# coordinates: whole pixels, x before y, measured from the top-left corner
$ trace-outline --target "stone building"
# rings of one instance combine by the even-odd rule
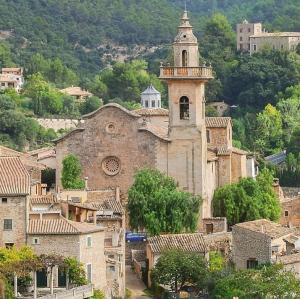
[[[236,40],[237,46],[237,50],[240,51],[250,52],[251,47],[250,44],[250,37],[257,34],[261,34],[262,32],[262,24],[260,23],[250,23],[246,20],[244,20],[243,23],[237,24],[236,28],[237,38],[237,42]]]
[[[13,88],[14,89],[18,92],[21,90],[24,84],[23,69],[24,68],[2,68],[2,70],[0,76],[0,88],[1,90],[9,88]]]
[[[88,281],[93,284],[95,288],[104,289],[106,286],[106,281],[104,249],[104,229],[93,224],[83,223],[71,221],[61,216],[60,217],[51,219],[33,219],[29,220],[28,229],[28,237],[27,244],[31,246],[37,255],[46,254],[59,254],[66,257],[74,257],[84,265]],[[66,285],[59,285],[59,269],[56,269],[54,287]],[[45,277],[43,280],[43,275],[48,275],[45,273],[38,273],[38,281],[50,281]]]
[[[142,107],[147,108],[161,108],[161,96],[160,92],[156,90],[154,86],[151,84],[141,95],[141,103]]]
[[[30,190],[30,175],[22,163],[19,157],[0,157],[0,206],[1,204],[0,213],[0,247],[9,247],[14,246],[19,247],[26,244],[26,229],[28,221],[29,200]]]
[[[293,234],[293,230],[276,223],[263,219],[252,221],[237,224],[233,226],[232,233],[233,261],[237,269],[253,268],[258,266],[259,264],[275,262],[279,256],[285,255],[287,250],[285,239]]]
[[[148,266],[147,270],[148,274],[148,286],[151,286],[151,282],[150,275],[151,271],[155,266],[161,254],[166,250],[175,249],[179,249],[186,252],[196,253],[202,256],[206,259],[208,259],[208,249],[204,239],[203,234],[199,233],[188,233],[186,234],[174,234],[162,235],[151,237],[147,239],[146,250],[146,257]]]
[[[56,171],[57,187],[61,186],[62,159],[71,152],[78,157],[81,163],[84,177],[89,177],[89,188],[100,189],[120,187],[121,193],[126,196],[128,190],[132,184],[134,175],[138,169],[145,167],[153,167],[175,178],[181,188],[194,194],[201,195],[203,199],[203,205],[201,211],[201,216],[207,218],[212,217],[211,202],[213,193],[216,188],[225,184],[237,181],[241,178],[247,176],[246,163],[247,153],[232,146],[232,124],[230,118],[205,118],[205,86],[208,81],[213,78],[211,66],[200,66],[199,61],[198,43],[191,26],[186,10],[182,16],[178,32],[173,44],[174,60],[174,66],[161,66],[160,78],[168,84],[169,104],[169,111],[161,108],[145,108],[134,111],[129,111],[117,104],[108,104],[87,115],[83,116],[84,123],[56,141],[56,150],[57,160]]]
[[[221,102],[211,102],[207,103],[207,107],[213,107],[216,111],[220,117],[222,116],[229,111],[230,107],[228,104],[223,101]]]
[[[87,98],[92,96],[93,94],[85,90],[84,90],[80,87],[71,86],[71,87],[66,88],[61,90],[61,92],[72,97],[78,102],[84,102]]]
[[[278,32],[270,33],[265,31],[262,27],[262,23],[249,23],[245,20],[242,24],[237,24],[236,30],[237,36],[237,50],[248,52],[252,54],[261,50],[267,47],[276,50],[295,51],[297,47],[300,42],[300,32]]]

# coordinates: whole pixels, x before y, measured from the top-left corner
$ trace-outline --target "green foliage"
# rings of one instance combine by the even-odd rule
[[[75,258],[69,257],[64,260],[64,261],[66,265],[66,269],[68,272],[70,283],[75,285],[77,286],[81,286],[87,284],[86,274],[82,263],[81,263]],[[101,299],[103,298],[99,295],[102,293],[98,290],[94,290],[94,297],[91,297],[97,299]]]
[[[263,169],[255,180],[251,178],[246,178],[237,183],[229,185],[226,185],[217,189],[214,194],[213,203],[214,216],[219,217],[227,217],[228,225],[233,225],[237,223],[263,218],[269,219],[275,221],[279,219],[280,215],[280,205],[279,200],[272,187],[273,179],[272,175],[267,169]]]
[[[86,101],[81,104],[79,109],[81,114],[87,114],[96,110],[103,105],[103,104],[102,100],[95,96],[94,96],[87,98]]]
[[[130,224],[131,228],[137,230],[145,230],[152,235],[157,235],[161,233],[177,233],[185,231],[193,231],[196,229],[200,204],[200,199],[194,196],[189,193],[178,190],[176,183],[174,179],[154,169],[142,169],[137,172],[135,176],[134,182],[128,193],[128,205]]]
[[[97,289],[94,289],[94,295],[90,298],[93,299],[105,299],[105,295],[104,294],[101,290]]]
[[[300,288],[299,279],[296,277],[294,272],[284,270],[282,265],[265,266],[257,270],[244,270],[236,271],[218,280],[212,295],[212,298],[217,299],[232,299],[233,297],[237,297],[241,299],[248,299],[257,298],[257,299],[274,298],[283,299],[300,298]]]
[[[185,252],[181,250],[177,249],[172,249],[162,253],[157,262],[154,268],[151,273],[151,278],[154,283],[159,284],[166,285],[170,287],[173,291],[177,293],[185,286],[200,286],[204,284],[205,279],[207,272],[207,266],[204,258],[197,253],[193,253]]]
[[[84,180],[80,179],[81,171],[81,167],[79,159],[74,155],[73,154],[69,154],[64,158],[62,163],[63,165],[61,181],[64,189],[83,189],[85,185]]]
[[[224,269],[226,265],[225,261],[223,257],[219,252],[215,251],[211,251],[210,253],[209,251],[209,268],[210,272],[219,272]]]
[[[96,95],[103,98],[106,103],[110,100],[119,98],[123,101],[131,101],[140,102],[140,95],[151,82],[159,91],[165,92],[162,84],[156,76],[147,72],[148,65],[146,61],[142,60],[133,60],[133,61],[126,63],[117,62],[110,68],[105,69],[90,82],[87,85],[88,89]]]
[[[205,110],[205,115],[208,117],[218,117],[218,113],[216,109],[215,108],[211,106],[207,106]]]

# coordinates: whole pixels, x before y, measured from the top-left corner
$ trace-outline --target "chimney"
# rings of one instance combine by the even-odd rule
[[[85,184],[85,190],[89,189],[88,188],[88,177],[86,177],[84,178]]]

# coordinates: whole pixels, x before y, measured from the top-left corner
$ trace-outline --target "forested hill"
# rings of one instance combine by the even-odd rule
[[[92,72],[102,66],[98,56],[103,54],[103,50],[99,49],[99,45],[114,44],[121,44],[129,46],[137,44],[148,44],[157,45],[170,42],[175,34],[179,16],[184,4],[184,0],[25,0],[0,0],[0,30],[7,30],[12,32],[8,40],[12,47],[12,51],[16,56],[14,60],[18,62],[27,61],[32,53],[38,52],[47,57],[59,57],[71,68],[82,71],[87,70]],[[236,22],[245,19],[263,21],[270,30],[300,31],[300,9],[299,0],[209,0],[188,0],[187,4],[193,18],[193,24],[199,36],[208,17],[213,13],[219,11],[227,15],[233,27]]]

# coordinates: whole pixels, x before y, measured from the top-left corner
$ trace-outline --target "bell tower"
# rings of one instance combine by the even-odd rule
[[[212,67],[204,65],[200,66],[199,61],[198,41],[193,32],[193,28],[190,24],[187,11],[185,9],[178,29],[178,33],[173,43],[173,47],[174,61],[173,66],[165,66],[162,64],[160,70],[160,79],[166,82],[168,86],[169,106],[169,136],[170,142],[168,146],[168,167],[167,171],[168,175],[173,176],[179,183],[181,188],[194,194],[201,195],[204,200],[202,211],[202,216],[211,217],[210,206],[205,203],[205,174],[207,162],[207,149],[205,119],[205,86],[208,81],[213,78],[212,73]]]

